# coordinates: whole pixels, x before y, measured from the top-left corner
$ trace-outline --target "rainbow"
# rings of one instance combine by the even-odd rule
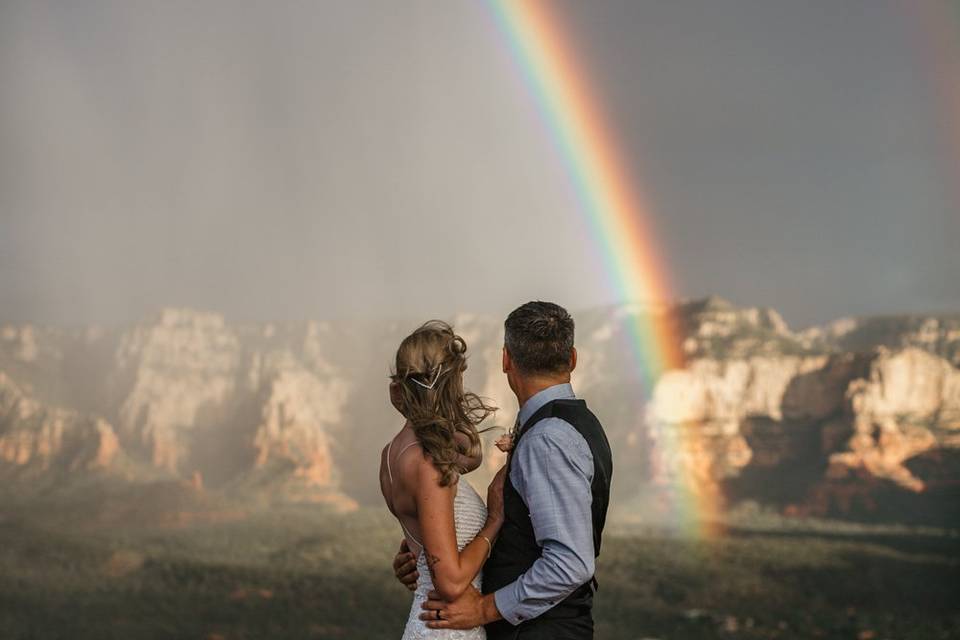
[[[490,0],[490,5],[566,167],[614,289],[621,302],[639,303],[647,309],[629,318],[630,341],[645,386],[649,391],[662,372],[684,366],[679,337],[664,310],[673,298],[663,256],[659,252],[652,222],[652,209],[638,182],[633,178],[598,102],[558,16],[542,0]],[[671,515],[682,530],[694,536],[707,533],[703,516],[715,510],[718,494],[706,491],[687,463],[696,449],[695,430],[681,426],[657,434],[659,455],[674,459],[682,466],[673,483]]]

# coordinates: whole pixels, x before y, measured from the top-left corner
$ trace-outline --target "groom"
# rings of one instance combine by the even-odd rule
[[[566,310],[553,303],[536,301],[521,305],[506,318],[502,368],[521,406],[503,488],[504,524],[483,570],[482,594],[470,588],[456,602],[443,602],[434,592],[424,606],[422,617],[432,629],[466,629],[485,624],[489,640],[521,637],[527,639],[587,639],[593,637],[592,603],[596,582],[594,574],[608,504],[612,469],[611,451],[602,426],[583,401],[575,398],[569,379],[578,357],[574,345],[574,321]],[[393,562],[400,581],[410,585],[418,577],[408,554],[400,553]]]

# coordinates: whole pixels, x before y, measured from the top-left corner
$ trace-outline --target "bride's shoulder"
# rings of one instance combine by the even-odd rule
[[[423,446],[416,439],[415,441],[403,443],[395,441],[390,445],[388,445],[385,455],[385,459],[389,460],[396,470],[403,472],[413,470],[425,464],[430,464],[430,458],[424,454]],[[388,450],[392,448],[392,453]]]

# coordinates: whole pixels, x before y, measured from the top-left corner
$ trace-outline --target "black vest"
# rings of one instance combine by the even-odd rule
[[[504,485],[504,522],[490,557],[483,567],[483,593],[491,593],[515,581],[541,556],[542,548],[537,544],[528,508],[510,480],[511,454],[507,461],[507,474]],[[592,520],[595,556],[599,555],[603,530],[608,506],[612,471],[612,459],[610,447],[602,426],[583,400],[575,399],[559,399],[548,402],[531,416],[521,427],[513,445],[515,450],[523,436],[536,422],[549,417],[558,417],[572,425],[586,440],[593,458],[594,473],[591,485],[592,499]],[[569,617],[589,613],[592,605],[594,579],[580,587],[565,599],[536,619],[556,617]]]

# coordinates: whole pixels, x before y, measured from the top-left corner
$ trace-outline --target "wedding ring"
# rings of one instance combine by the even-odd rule
[[[438,620],[442,619],[440,610],[436,610],[436,614],[437,620]]]

